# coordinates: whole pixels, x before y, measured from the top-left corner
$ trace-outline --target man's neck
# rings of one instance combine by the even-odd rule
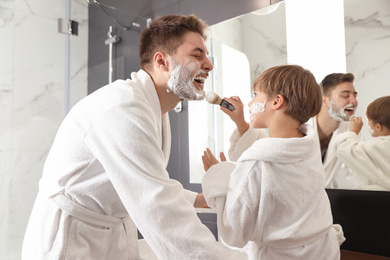
[[[181,101],[172,91],[167,91],[168,87],[166,81],[166,79],[160,76],[155,74],[151,71],[147,73],[151,76],[153,82],[159,99],[161,110],[162,115],[166,113],[175,108],[177,104]]]
[[[334,131],[339,127],[340,123],[339,121],[336,121],[332,119],[329,115],[329,114],[325,109],[321,109],[321,110],[317,117],[317,124],[318,134],[320,139],[326,138],[331,136]]]

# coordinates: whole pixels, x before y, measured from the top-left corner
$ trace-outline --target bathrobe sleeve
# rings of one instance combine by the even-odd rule
[[[248,181],[248,176],[252,173],[251,169],[254,164],[248,163],[237,165],[225,162],[212,166],[206,173],[202,182],[203,193],[209,206],[217,210],[218,224],[218,232],[223,241],[229,245],[241,248],[245,246],[252,238],[256,220],[257,211],[259,203],[260,193],[260,189],[251,183],[252,179]]]
[[[379,137],[363,141],[359,141],[358,136],[353,132],[348,131],[335,137],[335,143],[334,147],[337,157],[342,161],[356,174],[368,180],[374,184],[383,187],[387,190],[390,190],[390,164],[387,156],[390,150],[390,138]]]
[[[268,137],[268,134],[266,130],[262,129],[257,129],[250,127],[247,130],[241,137],[237,129],[234,130],[230,138],[230,146],[228,151],[229,159],[234,162],[236,162],[243,152],[249,148],[253,143],[259,139],[266,137]]]
[[[224,255],[222,245],[217,242],[211,232],[200,221],[196,214],[194,207],[185,199],[184,190],[181,184],[175,180],[169,178],[162,149],[161,134],[161,122],[159,115],[155,115],[150,107],[140,101],[124,102],[107,110],[85,135],[86,142],[90,149],[104,168],[122,202],[135,224],[155,253],[161,259],[229,259]]]

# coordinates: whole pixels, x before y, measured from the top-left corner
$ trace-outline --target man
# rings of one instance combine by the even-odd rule
[[[353,184],[348,179],[350,172],[348,168],[338,159],[331,148],[334,146],[333,137],[344,132],[349,131],[350,123],[350,118],[354,115],[358,103],[356,98],[357,94],[353,84],[354,78],[353,74],[349,73],[334,73],[326,76],[320,84],[323,90],[323,104],[320,113],[317,115],[314,126],[317,128],[320,144],[322,159],[325,172],[326,186],[328,188],[352,188]]]
[[[202,203],[202,197],[186,192],[180,183],[169,178],[166,167],[170,151],[170,133],[168,113],[182,100],[204,99],[204,83],[213,67],[207,56],[207,48],[205,44],[207,24],[195,16],[168,15],[156,19],[140,34],[140,56],[142,69],[131,75],[131,79],[119,80],[96,91],[82,100],[72,108],[60,127],[44,167],[43,176],[39,183],[40,189],[30,219],[24,241],[22,259],[139,259],[137,237],[137,227],[159,259],[227,259],[223,254],[223,246],[217,242],[212,234],[199,220],[192,204]]]
[[[334,149],[327,149],[333,145],[332,137],[338,134],[349,130],[349,120],[356,110],[357,106],[357,93],[353,85],[354,77],[352,73],[333,73],[325,77],[321,83],[323,91],[323,103],[320,111],[318,115],[310,120],[317,132],[319,138],[323,164],[325,172],[326,188],[351,188],[355,185],[350,181],[351,174],[349,170],[336,156],[333,152]],[[233,111],[221,107],[221,110],[229,116],[235,123],[237,128],[233,133],[230,140],[229,157],[232,161],[237,161],[243,152],[257,140],[261,138],[268,137],[268,133],[263,129],[255,129],[251,128],[244,118],[243,111],[243,105],[239,97],[224,98],[237,108]]]

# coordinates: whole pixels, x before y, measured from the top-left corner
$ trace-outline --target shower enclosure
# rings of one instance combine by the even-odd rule
[[[28,1],[17,0],[13,1],[0,1],[1,14],[0,21],[0,34],[4,36],[0,43],[0,123],[0,259],[20,259],[21,248],[25,229],[38,189],[38,181],[41,175],[44,162],[58,128],[64,116],[72,105],[87,94],[88,26],[88,3],[84,0],[62,0],[58,1],[42,0],[34,0]]]
[[[0,209],[0,259],[20,259],[23,239],[29,217],[38,189],[38,182],[41,177],[44,163],[59,126],[64,117],[75,103],[96,89],[116,79],[130,77],[125,72],[134,71],[133,67],[139,68],[138,51],[138,32],[147,25],[147,19],[141,18],[122,10],[102,4],[96,0],[33,0],[27,1],[16,0],[12,1],[0,1],[0,34],[4,36],[0,42]],[[118,48],[123,43],[124,48]]]

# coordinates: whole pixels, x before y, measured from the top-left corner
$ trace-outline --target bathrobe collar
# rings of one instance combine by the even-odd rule
[[[160,101],[157,94],[156,88],[152,79],[150,75],[144,70],[141,69],[137,72],[133,72],[131,75],[131,79],[139,82],[142,87],[144,88],[144,92],[145,96],[153,111],[159,121],[161,126],[162,138],[161,148],[162,148],[165,158],[167,164],[169,160],[171,147],[171,134],[169,116],[167,112],[162,116]]]
[[[307,149],[307,147],[318,147],[319,145],[318,139],[312,126],[305,124],[300,127],[300,130],[306,135],[301,138],[264,138],[257,141],[245,152],[242,155],[238,161],[259,160],[267,162],[280,163],[294,163],[305,160],[312,155],[312,149]]]

